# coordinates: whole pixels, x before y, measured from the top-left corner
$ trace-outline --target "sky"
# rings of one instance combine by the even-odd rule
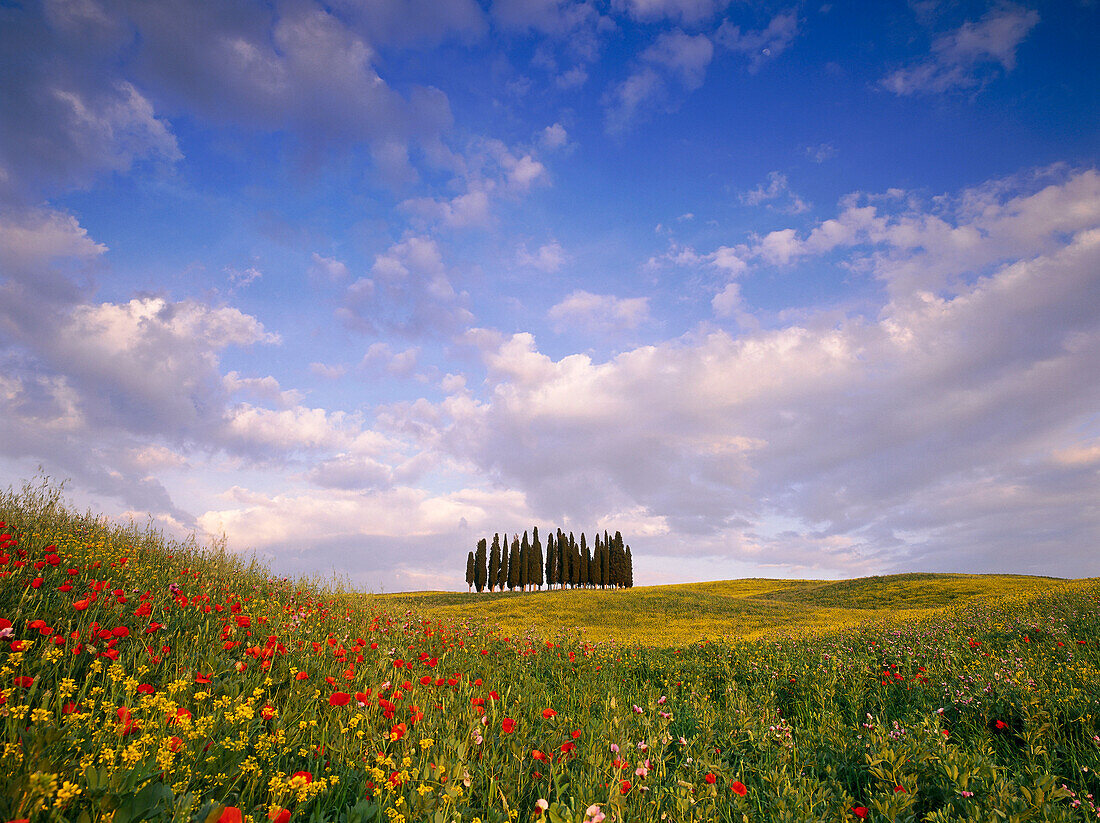
[[[367,591],[464,590],[465,554],[493,532],[620,530],[633,552],[636,585],[753,577],[830,579],[914,571],[1100,576],[1100,4],[1089,2],[634,0],[232,0],[0,0],[0,486],[48,474],[78,507],[259,556],[281,575],[336,575]]]

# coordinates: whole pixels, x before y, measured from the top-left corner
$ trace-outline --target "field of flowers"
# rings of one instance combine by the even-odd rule
[[[1097,820],[1100,758],[1100,582],[1047,582],[1041,593],[974,602],[914,622],[870,622],[830,633],[657,648],[512,634],[472,622],[445,622],[376,611],[372,599],[278,578],[225,554],[163,541],[155,532],[117,527],[65,508],[57,491],[44,486],[0,497],[0,821],[251,823],[264,820],[363,823],[551,821],[964,821]]]

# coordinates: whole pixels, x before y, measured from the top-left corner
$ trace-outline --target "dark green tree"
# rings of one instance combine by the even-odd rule
[[[518,535],[514,535],[512,543],[509,566],[508,579],[508,586],[509,590],[514,590],[519,586],[520,558],[520,541]]]
[[[479,593],[483,591],[486,583],[487,574],[486,571],[486,540],[483,538],[478,541],[475,557],[475,587]]]
[[[591,559],[589,550],[586,541],[585,535],[583,531],[580,538],[579,553],[580,568],[579,575],[579,582],[582,587],[587,587],[589,582],[589,568]]]
[[[580,560],[578,547],[572,532],[570,532],[569,537],[570,571],[570,582],[571,586],[576,587],[580,584]]]
[[[469,551],[466,566],[466,581],[471,593],[475,578],[475,571],[474,573],[475,564],[474,551]]]
[[[554,540],[554,534],[552,532],[547,535],[546,551],[545,574],[547,588],[549,589],[557,583],[557,552]]]
[[[625,585],[628,589],[633,587],[633,581],[632,560],[630,547],[626,545],[625,554],[626,577]]]
[[[521,560],[520,567],[520,579],[519,584],[522,591],[527,591],[530,582],[529,578],[530,566],[530,544],[527,531],[525,530],[522,537],[520,556]]]
[[[600,587],[607,588],[610,584],[609,554],[607,545],[604,543],[600,545]]]
[[[488,565],[488,574],[487,583],[490,593],[496,585],[499,576],[500,558],[500,552],[499,535],[494,534]]]
[[[558,583],[560,587],[564,589],[570,582],[570,572],[568,548],[568,543],[560,528],[557,532],[556,546],[558,555]]]
[[[532,528],[531,563],[529,578],[530,582],[536,589],[540,589],[544,582],[544,562],[541,543],[539,538],[537,526]]]
[[[501,556],[496,583],[499,591],[503,591],[507,584],[509,563],[509,553],[506,532],[502,543]]]

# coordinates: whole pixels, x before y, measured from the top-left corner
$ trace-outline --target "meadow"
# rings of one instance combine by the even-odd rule
[[[256,823],[263,820],[368,823],[695,821],[1075,821],[1100,819],[1100,581],[920,574],[835,582],[757,580],[604,592],[372,595],[277,577],[224,551],[167,541],[154,531],[122,526],[67,508],[58,489],[43,484],[0,496],[0,821]]]

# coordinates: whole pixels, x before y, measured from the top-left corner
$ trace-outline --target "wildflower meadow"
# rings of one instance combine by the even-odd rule
[[[578,634],[509,631],[479,621],[380,608],[385,601],[314,581],[285,580],[224,551],[164,540],[156,531],[117,525],[67,508],[58,489],[45,484],[0,494],[0,821],[273,823],[444,823],[685,821],[1100,821],[1100,580],[1050,581],[1035,591],[963,602],[913,620],[875,619],[833,629],[667,646],[590,640]]]

